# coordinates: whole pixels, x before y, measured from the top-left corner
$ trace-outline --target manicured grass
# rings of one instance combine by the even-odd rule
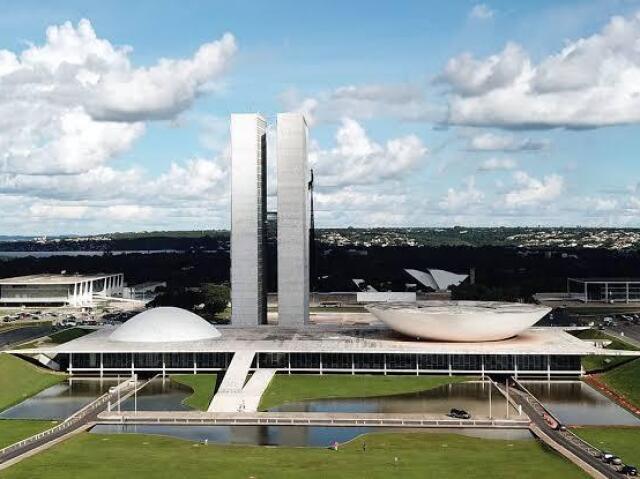
[[[640,360],[636,359],[604,373],[598,376],[601,381],[621,395],[636,406],[640,408]]]
[[[58,421],[30,420],[0,420],[0,449],[52,427],[56,425]]]
[[[630,357],[624,356],[586,356],[582,358],[582,367],[588,372],[614,368],[629,361]],[[606,349],[636,351],[638,348],[620,339],[598,330],[590,329],[572,332],[573,335],[581,339],[602,339],[611,340],[611,344],[604,348]]]
[[[276,375],[263,395],[259,406],[259,410],[267,410],[275,406],[290,402],[326,398],[366,397],[392,395],[422,391],[446,384],[468,381],[470,377],[456,376],[401,376],[345,375]]]
[[[624,462],[629,464],[640,465],[640,428],[608,427],[581,427],[573,429],[573,432],[587,441],[597,448],[611,452],[621,457]]]
[[[193,390],[193,394],[184,400],[184,404],[194,409],[205,411],[207,410],[213,396],[214,390],[217,379],[217,374],[200,374],[196,375],[190,374],[184,374],[180,375],[170,375],[171,380],[189,387]]]
[[[67,329],[54,333],[49,336],[51,343],[56,344],[62,344],[86,335],[94,331],[93,330],[80,328],[70,328],[72,329]]]
[[[575,466],[545,449],[535,441],[512,441],[480,439],[451,434],[407,433],[366,435],[367,451],[362,453],[361,438],[341,447],[339,451],[317,448],[308,448],[205,445],[161,436],[82,434],[28,459],[2,472],[3,479],[32,479],[38,477],[53,479],[81,478],[86,479],[120,479],[133,476],[137,479],[218,478],[291,479],[295,478],[316,479],[336,478],[345,479],[432,478],[445,479],[449,478],[534,479],[567,479],[587,477]]]
[[[0,353],[0,411],[20,402],[29,397],[55,384],[64,380],[66,376],[62,374],[51,373],[37,367],[23,360],[8,354]]]

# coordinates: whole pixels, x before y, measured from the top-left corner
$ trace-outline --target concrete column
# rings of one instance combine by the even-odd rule
[[[549,382],[551,379],[551,372],[550,361],[550,357],[551,356],[547,355],[547,378]]]
[[[608,303],[609,301],[609,290],[608,283],[605,282],[604,285],[605,298],[605,302]]]
[[[193,371],[194,375],[197,374],[197,366],[196,355],[197,354],[193,353]]]
[[[517,381],[518,378],[518,371],[517,360],[517,356],[514,355],[513,359],[514,361],[514,376]]]
[[[451,355],[447,355],[448,359],[448,375],[451,376],[452,376],[452,368],[451,359]]]
[[[162,353],[162,377],[164,378],[166,375],[166,368],[165,355],[166,354]]]
[[[104,374],[104,366],[103,357],[103,353],[99,353],[100,355],[100,377],[102,378]]]
[[[73,288],[73,293],[72,300],[71,302],[72,306],[77,306],[77,283],[74,283]]]
[[[320,352],[319,356],[320,362],[319,361],[320,371],[320,375],[323,375],[323,366],[322,359],[322,355]]]
[[[291,353],[288,353],[288,374],[291,375]]]
[[[386,377],[387,373],[387,367],[386,354],[383,354],[383,361],[384,359],[383,366],[384,374]]]
[[[352,353],[351,356],[352,362],[352,366],[351,371],[352,375],[355,375],[355,362],[354,353]]]
[[[626,286],[626,302],[628,305],[630,296],[629,289],[629,284],[627,281]]]
[[[588,283],[584,283],[584,302],[587,303],[588,301]]]
[[[73,375],[73,353],[70,353],[69,356],[69,364],[68,371],[70,375]]]
[[[134,359],[134,355],[132,352],[131,363],[131,377],[133,378],[135,375],[135,368]]]
[[[415,357],[416,359],[416,375],[419,376],[419,357],[416,353]]]

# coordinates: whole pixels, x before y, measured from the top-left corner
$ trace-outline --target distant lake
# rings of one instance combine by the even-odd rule
[[[17,258],[32,257],[41,258],[59,256],[101,256],[105,254],[105,251],[96,251],[71,250],[69,251],[0,251],[0,258]],[[128,250],[110,251],[109,253],[113,255],[132,254],[147,254],[170,253],[184,253],[184,250],[170,249],[161,249],[159,250]],[[202,251],[206,253],[212,253],[216,251]]]

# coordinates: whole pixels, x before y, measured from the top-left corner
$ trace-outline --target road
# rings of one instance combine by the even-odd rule
[[[29,341],[41,337],[46,336],[54,332],[54,328],[50,325],[43,326],[42,325],[23,327],[3,332],[0,332],[0,350],[9,349],[11,345]]]
[[[20,460],[30,453],[32,453],[40,448],[50,446],[76,432],[89,429],[97,421],[98,415],[106,410],[110,402],[115,403],[119,397],[122,402],[133,392],[134,384],[128,381],[124,381],[119,387],[121,388],[119,395],[114,388],[111,392],[101,396],[88,405],[83,408],[60,424],[29,439],[20,442],[0,450],[0,470],[11,465],[16,459]]]
[[[511,389],[512,397],[516,402],[522,406],[524,412],[528,415],[532,422],[550,438],[607,478],[617,478],[621,477],[620,473],[613,466],[603,463],[599,456],[600,452],[596,449],[591,448],[569,431],[558,431],[552,428],[543,417],[545,410],[535,398],[516,388]]]

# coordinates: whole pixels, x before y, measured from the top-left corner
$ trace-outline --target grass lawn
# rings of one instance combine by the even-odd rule
[[[52,427],[56,425],[58,421],[40,420],[0,420],[0,449]]]
[[[81,434],[3,471],[2,479],[32,479],[36,477],[51,479],[77,478],[82,479],[120,479],[124,476],[138,479],[213,478],[296,478],[315,479],[338,478],[342,479],[433,478],[443,479],[469,477],[536,479],[566,479],[587,477],[575,466],[539,445],[536,441],[512,441],[479,439],[452,434],[408,433],[366,435],[367,450],[364,454],[361,449],[361,439],[357,439],[335,451],[317,448],[308,448],[205,445],[166,437],[143,435],[113,435]],[[394,457],[398,457],[398,464],[394,465]]]
[[[598,376],[604,383],[638,407],[640,407],[640,360],[636,359],[604,373]]]
[[[582,365],[587,372],[613,368],[630,360],[630,357],[623,356],[619,357],[611,356],[586,356],[582,358]],[[571,334],[581,339],[605,339],[613,341],[604,349],[610,349],[634,351],[638,349],[634,346],[620,339],[598,330],[590,329],[576,331]]]
[[[65,379],[67,375],[51,373],[37,367],[23,360],[8,354],[0,353],[0,411],[18,403],[31,396]]]
[[[188,397],[184,400],[184,404],[194,409],[199,410],[206,411],[212,399],[217,379],[217,374],[200,374],[196,375],[190,374],[183,374],[179,375],[170,375],[171,380],[189,387],[194,391],[192,395]]]
[[[460,376],[392,376],[370,375],[276,375],[263,395],[259,406],[259,410],[267,410],[275,406],[290,402],[294,402],[313,399],[330,398],[365,397],[391,395],[422,391],[446,384],[466,381],[472,378]]]
[[[571,430],[575,433],[596,447],[603,450],[610,451],[622,458],[625,463],[636,465],[640,465],[640,428],[608,427],[579,427]]]

